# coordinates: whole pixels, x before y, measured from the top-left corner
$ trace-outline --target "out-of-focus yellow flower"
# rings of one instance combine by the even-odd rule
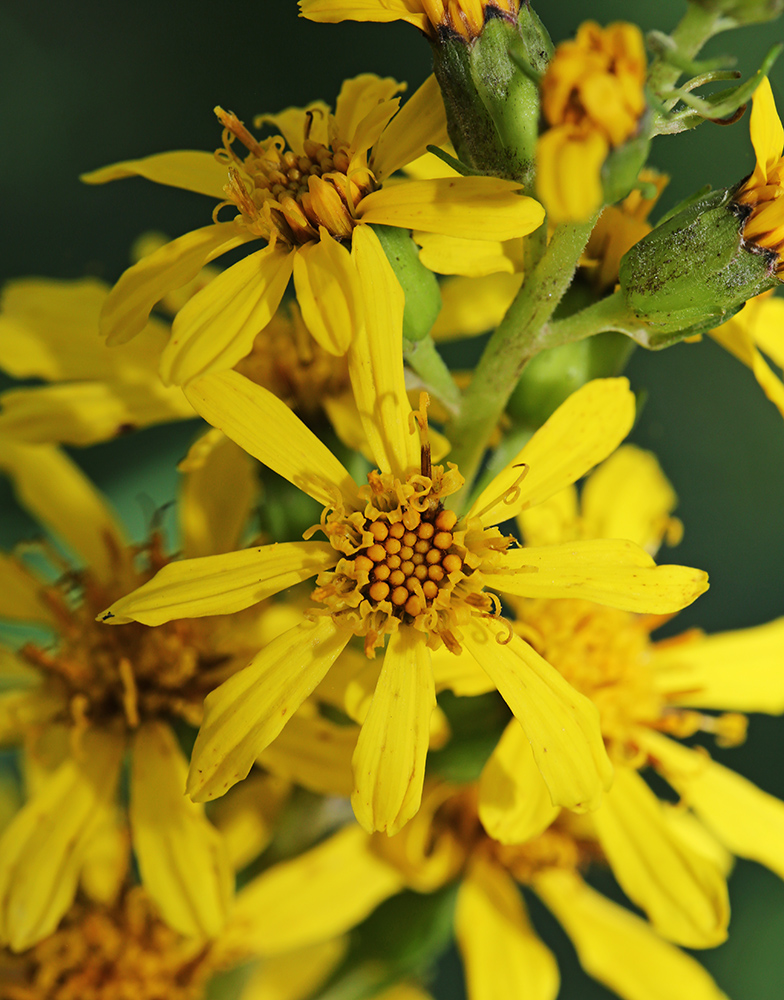
[[[600,216],[590,235],[581,264],[587,269],[592,280],[601,292],[617,284],[621,259],[626,252],[649,233],[652,229],[647,220],[649,214],[669,180],[668,176],[651,169],[642,169],[639,178],[642,183],[653,185],[655,189],[654,197],[645,197],[640,189],[635,189],[619,204],[606,207]]]
[[[345,20],[388,22],[402,19],[418,28],[431,38],[437,38],[440,32],[461,35],[467,42],[475,39],[483,30],[487,9],[492,10],[495,16],[504,15],[515,20],[520,6],[519,0],[299,0],[300,16],[319,22],[336,23]]]
[[[426,436],[418,442],[411,409],[405,391],[401,359],[403,296],[376,236],[361,226],[353,235],[359,273],[386,276],[367,285],[364,320],[348,351],[349,371],[363,425],[378,467],[360,487],[337,459],[296,417],[269,393],[233,372],[208,375],[185,390],[198,411],[260,460],[325,505],[320,527],[328,541],[305,541],[167,565],[153,580],[111,606],[103,619],[118,624],[134,620],[155,626],[172,618],[228,613],[319,573],[315,602],[300,625],[273,642],[246,668],[206,699],[204,722],[195,746],[188,788],[197,800],[213,799],[246,775],[258,753],[275,738],[301,702],[319,683],[353,635],[363,636],[368,656],[389,637],[384,662],[354,755],[356,815],[366,828],[395,832],[416,812],[419,804],[435,693],[430,650],[470,653],[487,673],[525,729],[555,803],[579,810],[595,806],[611,777],[603,751],[596,753],[596,710],[567,686],[551,667],[503,623],[494,591],[529,596],[582,596],[630,610],[669,613],[693,601],[707,586],[705,573],[680,566],[656,567],[648,554],[630,542],[601,541],[518,549],[495,526],[574,482],[610,453],[631,428],[635,402],[625,379],[597,380],[573,395],[461,516],[443,504],[464,483],[457,469],[431,466]]]
[[[125,272],[110,294],[102,313],[102,330],[114,344],[129,339],[141,330],[152,307],[167,291],[192,279],[205,262],[246,243],[261,239],[268,244],[220,273],[179,311],[160,363],[163,382],[183,384],[204,373],[230,369],[249,352],[258,331],[272,319],[292,275],[303,319],[316,340],[330,353],[343,354],[356,330],[369,281],[383,280],[375,270],[359,276],[350,249],[357,231],[379,224],[468,238],[477,242],[504,240],[529,233],[541,224],[544,209],[535,201],[520,194],[520,184],[492,177],[456,177],[386,183],[393,173],[424,153],[427,145],[446,142],[445,111],[435,79],[431,77],[399,111],[401,83],[366,75],[344,82],[333,116],[323,102],[257,119],[275,126],[281,134],[257,141],[235,115],[216,109],[224,128],[224,147],[216,153],[178,152],[126,162],[85,175],[86,182],[99,183],[134,174],[224,199],[214,212],[225,206],[238,213],[228,222],[217,222],[172,241]],[[246,151],[243,156],[235,150],[236,140]]]
[[[162,920],[157,906],[146,889],[125,880],[111,899],[94,900],[84,897],[73,903],[59,926],[46,939],[15,953],[0,946],[0,999],[9,1000],[117,1000],[131,997],[136,1000],[200,1000],[215,995],[209,984],[216,975],[244,964],[251,970],[241,988],[233,987],[232,996],[239,1000],[305,1000],[323,982],[345,954],[347,941],[338,937],[296,950],[269,955],[269,949],[259,948],[260,936],[242,896],[255,888],[252,880],[237,896],[237,916],[232,915],[217,937],[208,942],[181,934]]]
[[[781,378],[766,361],[764,354],[780,369],[784,367],[784,300],[766,293],[751,300],[730,320],[710,332],[710,336],[751,369],[756,379],[767,397],[784,417],[784,385]]]
[[[588,219],[601,206],[603,199],[601,170],[610,149],[618,147],[635,135],[645,108],[644,86],[646,75],[646,60],[642,34],[635,25],[619,22],[603,29],[594,22],[585,22],[578,30],[575,40],[560,43],[542,79],[542,108],[548,127],[540,137],[537,146],[537,193],[544,203],[551,223]]]
[[[70,905],[79,886],[101,902],[111,898],[124,875],[124,845],[128,823],[141,877],[166,922],[185,935],[207,937],[218,932],[228,910],[233,889],[228,846],[200,808],[182,796],[187,764],[171,726],[181,723],[200,724],[204,696],[245,663],[250,652],[278,632],[278,617],[253,614],[205,623],[179,621],[155,631],[136,628],[116,637],[95,623],[95,613],[113,597],[147,578],[166,561],[158,535],[146,546],[132,546],[108,505],[71,461],[53,446],[0,442],[0,467],[10,475],[22,502],[78,559],[73,565],[53,547],[44,548],[45,565],[34,571],[20,558],[0,556],[0,618],[12,623],[13,645],[0,646],[0,743],[22,743],[30,797],[0,837],[0,940],[15,950],[25,949],[52,932]],[[180,548],[194,557],[236,548],[255,497],[253,470],[244,452],[218,432],[212,430],[191,453],[180,508]],[[125,752],[131,753],[129,815],[116,804],[117,785]],[[288,783],[261,778],[269,796],[281,802]],[[352,746],[345,748],[344,767],[348,773]]]
[[[752,210],[743,230],[743,237],[748,242],[771,251],[778,257],[777,273],[781,274],[784,269],[782,254],[784,250],[784,154],[784,129],[777,111],[770,84],[766,76],[753,95],[753,105],[750,123],[750,133],[756,156],[755,170],[735,196],[735,200],[741,204],[750,206]]]

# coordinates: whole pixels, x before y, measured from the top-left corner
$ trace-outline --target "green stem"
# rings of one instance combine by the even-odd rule
[[[631,320],[626,303],[619,290],[576,313],[567,317],[548,324],[542,328],[534,344],[537,351],[560,346],[578,341],[599,333],[615,330],[624,333],[629,333]]]
[[[459,412],[461,405],[460,391],[455,383],[451,373],[438,351],[431,336],[415,341],[404,340],[404,360],[420,377],[424,384],[424,388],[432,392],[453,416]]]
[[[596,220],[596,216],[586,222],[565,224],[558,227],[537,266],[528,274],[520,292],[488,343],[464,396],[461,411],[450,425],[447,432],[453,445],[450,460],[457,463],[466,480],[466,493],[470,490],[488,443],[527,362],[539,349],[537,339],[571,282],[580,257]]]
[[[726,26],[718,13],[709,11],[695,4],[690,4],[685,14],[670,36],[680,55],[688,59],[694,58],[706,42]],[[659,57],[652,67],[649,83],[653,91],[659,94],[675,85],[682,73],[681,69]]]

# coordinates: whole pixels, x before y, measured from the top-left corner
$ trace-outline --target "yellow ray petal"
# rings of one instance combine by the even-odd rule
[[[775,101],[768,78],[764,77],[754,93],[752,111],[750,119],[750,134],[757,161],[751,182],[764,183],[784,152],[784,129],[776,109]]]
[[[445,109],[439,86],[435,76],[431,75],[404,104],[400,111],[384,130],[374,147],[371,165],[378,181],[382,182],[397,170],[426,153],[428,145],[443,146],[448,140]]]
[[[429,269],[440,274],[465,276],[473,278],[486,276],[496,272],[513,273],[515,264],[505,252],[505,244],[499,241],[468,239],[432,233],[414,232],[414,239],[420,247],[419,260]]]
[[[511,720],[496,748],[483,769],[479,785],[479,817],[489,835],[502,843],[513,844],[523,843],[542,833],[556,818],[560,809],[553,805],[546,785],[537,766],[529,740],[517,720]]]
[[[357,821],[369,832],[380,830],[392,837],[416,813],[420,805],[429,738],[430,720],[436,701],[429,653],[421,633],[403,625],[390,638],[379,678],[368,714],[362,726],[353,759],[356,788],[351,800]]]
[[[598,712],[593,703],[579,693],[549,664],[521,639],[495,623],[478,620],[463,632],[463,643],[491,678],[521,725],[530,742],[536,763],[548,787],[553,804],[580,811],[596,808],[612,779],[612,767],[606,753],[600,729]]]
[[[784,416],[784,384],[768,364],[758,349],[755,340],[755,327],[749,303],[737,315],[719,327],[709,332],[713,339],[751,369],[758,383],[769,400],[776,406],[780,413]]]
[[[598,130],[583,135],[572,126],[566,125],[548,129],[539,139],[536,148],[536,179],[537,195],[546,206],[550,225],[573,221],[587,221],[603,204],[601,169],[609,151],[608,142]]]
[[[202,436],[193,446],[178,468],[183,474],[179,511],[182,540],[181,549],[184,556],[189,558],[227,552],[237,548],[259,491],[255,464],[242,449],[216,429],[212,429]]]
[[[380,472],[392,471],[401,479],[419,463],[419,440],[409,426],[410,405],[406,394],[402,358],[402,327],[404,295],[377,237],[369,226],[357,226],[353,232],[352,253],[359,274],[365,310],[365,323],[357,330],[348,354],[349,375],[365,432]]]
[[[81,745],[83,753],[79,760],[70,757],[45,781],[39,791],[14,818],[0,839],[0,938],[15,951],[25,950],[51,933],[72,903],[95,819],[100,815],[99,807],[114,794],[124,742],[113,735],[91,729],[83,733]]]
[[[356,502],[356,486],[347,471],[332,453],[293,413],[287,406],[270,392],[241,375],[232,371],[211,374],[186,387],[186,396],[199,414],[256,458],[325,506],[334,506],[342,493],[348,503]]]
[[[582,492],[583,533],[586,538],[610,538],[631,540],[651,554],[655,554],[671,523],[670,516],[678,501],[671,485],[664,475],[654,455],[630,445],[619,447],[588,479]]]
[[[301,248],[295,256],[293,269],[295,288],[303,319],[311,334],[323,349],[336,356],[344,354],[362,320],[359,280],[349,251],[339,243],[321,225],[320,239]]]
[[[178,561],[167,564],[149,581],[116,602],[97,619],[115,626],[136,620],[147,625],[158,625],[173,619],[232,613],[248,607],[335,565],[339,555],[327,542],[294,542],[277,544],[222,554]]]
[[[232,785],[246,776],[258,755],[271,743],[292,715],[316,686],[350,639],[351,632],[337,628],[330,617],[320,617],[313,623],[304,618],[302,624],[276,638],[242,670],[232,676],[205,699],[203,722],[194,746],[186,791],[196,801],[205,801],[222,795]]]
[[[221,836],[205,816],[203,807],[190,801],[183,793],[187,769],[187,763],[168,724],[150,721],[143,725],[136,734],[133,745],[130,816],[134,848],[143,884],[168,923],[182,934],[200,937],[215,937],[224,923],[233,892],[233,878]]]
[[[0,748],[23,743],[33,728],[45,725],[62,713],[65,706],[65,700],[33,687],[32,690],[20,690],[0,691]],[[4,675],[0,680],[0,684],[7,679]]]
[[[292,781],[318,794],[350,797],[354,787],[351,759],[356,745],[359,729],[352,725],[338,725],[314,712],[306,712],[304,705],[260,756],[259,761],[268,771]]]
[[[235,995],[234,1000],[300,1000],[314,995],[343,957],[348,946],[347,938],[343,937],[264,959],[252,970],[240,993]],[[234,956],[229,956],[231,962]]]
[[[460,696],[473,696],[495,690],[495,686],[487,674],[472,657],[456,656],[443,646],[431,653],[431,666],[437,691],[448,689]]]
[[[450,278],[441,283],[442,308],[431,332],[434,340],[441,341],[475,336],[493,329],[499,324],[519,291],[522,283],[522,274],[493,273],[479,278]]]
[[[210,225],[188,233],[166,244],[125,271],[106,298],[100,317],[100,328],[109,345],[121,344],[136,336],[145,326],[152,308],[168,292],[185,284],[194,278],[208,261],[256,237],[246,231],[238,230],[233,221]]]
[[[559,972],[554,956],[536,935],[528,919],[520,893],[508,873],[499,866],[477,855],[459,889],[455,918],[455,931],[465,968],[467,987],[471,1000],[496,1000],[501,997],[531,1000],[554,1000],[559,990]]]
[[[635,413],[635,400],[626,378],[595,379],[571,394],[506,467],[493,480],[474,503],[472,512],[481,512],[482,525],[489,526],[515,516],[524,509],[543,501],[583,476],[613,451],[631,429]],[[528,471],[513,493],[509,493],[519,481],[525,465]]]
[[[562,869],[551,868],[536,879],[535,888],[570,936],[585,971],[627,1000],[728,1000],[702,965],[690,956],[657,935],[646,922],[589,888],[577,875]]]
[[[689,806],[723,844],[736,855],[758,861],[784,879],[784,802],[766,793],[735,772],[711,760],[705,751],[689,749],[659,734],[645,731],[643,742],[644,749],[654,757],[657,768],[682,798],[683,804]]]
[[[128,542],[121,526],[103,497],[75,464],[55,446],[15,444],[4,440],[0,446],[0,468],[9,475],[21,503],[44,525],[69,546],[102,581],[116,580],[128,561]]]
[[[101,803],[97,808],[93,831],[85,851],[85,861],[80,874],[80,889],[92,900],[108,907],[116,902],[128,875],[129,861],[129,841],[127,827],[117,801]]]
[[[269,844],[275,832],[279,817],[290,798],[292,787],[288,781],[275,775],[254,772],[222,798],[214,803],[210,812],[210,819],[218,830],[224,843],[231,868],[238,872],[256,859]]]
[[[616,769],[615,780],[601,807],[592,815],[602,847],[619,883],[631,900],[646,912],[653,926],[662,936],[679,944],[696,948],[716,946],[726,938],[729,912],[726,884],[723,874],[714,863],[679,837],[666,821],[662,805],[640,775],[627,766]]]
[[[360,122],[381,103],[392,100],[394,96],[407,88],[406,83],[400,83],[389,77],[383,78],[371,73],[365,73],[344,81],[335,104],[335,121],[338,134],[345,139],[351,139]]]
[[[333,0],[299,0],[300,16],[319,22],[334,23],[346,20],[389,22],[396,20],[404,20],[426,33],[430,31],[430,22],[425,12],[420,12],[423,6],[416,0],[385,0],[383,6],[376,0],[342,0],[338,3]]]
[[[534,547],[554,545],[559,543],[571,541],[578,537],[580,529],[577,490],[573,485],[559,491],[535,506],[522,511],[516,519],[525,544]]]
[[[225,932],[226,939],[240,945],[250,953],[272,955],[328,940],[352,928],[373,911],[378,904],[401,889],[404,881],[398,871],[375,854],[372,848],[372,839],[358,826],[352,824],[318,846],[294,859],[278,864],[247,884],[237,896],[236,905]]]
[[[57,620],[52,610],[42,598],[42,585],[15,558],[0,552],[0,619],[5,619],[34,621],[49,625],[55,625]]]
[[[259,128],[265,124],[272,124],[286,140],[286,144],[298,155],[304,154],[304,140],[306,136],[315,142],[327,145],[329,141],[328,124],[331,108],[323,101],[317,100],[309,103],[305,108],[291,107],[279,113],[258,115],[254,120],[254,127]]]
[[[357,215],[365,223],[377,223],[471,239],[486,240],[507,240],[528,234],[540,226],[544,218],[544,210],[538,202],[519,193],[520,183],[489,177],[457,177],[402,182],[382,188],[365,197],[357,207]]]
[[[784,710],[784,617],[758,627],[707,636],[698,636],[691,640],[654,645],[652,663],[656,688],[677,705],[738,711],[781,714]]]
[[[228,181],[227,166],[218,162],[213,154],[203,151],[178,150],[122,162],[82,174],[79,179],[88,184],[101,184],[126,177],[141,176],[150,181],[207,195],[220,200],[224,198],[224,186]]]
[[[257,334],[273,318],[291,276],[295,253],[287,248],[269,245],[237,262],[219,274],[185,304],[175,318],[170,339],[161,356],[160,374],[164,384],[183,384],[210,372],[230,369],[250,352]]]
[[[161,385],[153,369],[147,382],[125,384],[115,379],[105,382],[70,382],[59,385],[28,387],[3,393],[1,397],[0,434],[30,444],[58,443],[83,447],[113,438],[145,426],[193,418],[193,410],[178,388],[169,389]]]
[[[777,297],[763,297],[753,301],[754,308],[749,310],[750,314],[749,320],[753,337],[758,346],[780,367],[784,367],[784,299]]]
[[[498,573],[483,573],[486,586],[507,593],[525,597],[578,598],[629,611],[659,614],[673,613],[687,606],[708,588],[707,575],[703,571],[675,565],[656,566],[651,557],[634,543],[621,540],[593,539],[539,548],[528,547],[507,551],[498,564]]]

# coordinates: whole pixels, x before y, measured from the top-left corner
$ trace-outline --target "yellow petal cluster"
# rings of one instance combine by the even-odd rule
[[[432,39],[437,39],[441,33],[460,36],[469,42],[477,38],[483,29],[488,8],[492,10],[495,16],[506,15],[511,19],[516,18],[520,5],[518,0],[299,0],[300,16],[322,23],[335,23],[345,20],[388,22],[403,20],[417,27]]]
[[[646,59],[642,34],[635,25],[617,21],[604,29],[590,20],[581,25],[574,40],[559,44],[542,80],[541,87],[542,110],[548,127],[540,137],[537,146],[537,190],[552,223],[589,219],[603,202],[601,170],[608,153],[635,135],[645,108],[644,86],[646,75]]]

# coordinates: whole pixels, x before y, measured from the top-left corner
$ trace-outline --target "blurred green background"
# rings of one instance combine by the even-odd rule
[[[155,228],[173,236],[207,223],[212,204],[199,196],[157,187],[137,179],[97,188],[80,185],[78,173],[112,162],[177,148],[212,149],[220,142],[212,107],[218,103],[246,119],[320,97],[332,103],[343,78],[367,71],[391,75],[417,86],[429,72],[429,47],[408,25],[315,25],[297,18],[294,0],[168,3],[29,0],[0,6],[0,119],[4,133],[0,158],[0,279],[37,274],[74,279],[89,273],[113,282],[128,262],[128,247],[141,232]],[[669,559],[709,570],[713,589],[679,617],[678,627],[698,625],[713,630],[752,626],[784,613],[780,565],[784,546],[784,423],[747,371],[709,340],[655,354],[638,351],[627,370],[634,387],[650,394],[633,440],[655,450],[677,490],[687,535]],[[784,886],[756,865],[740,864],[731,880],[733,911],[730,942],[701,957],[734,1000],[779,1000],[784,994]],[[152,510],[172,498],[176,480],[173,464],[194,434],[195,424],[143,432],[75,454],[89,474],[111,495],[139,536]],[[673,176],[662,202],[664,209],[709,182],[715,187],[734,183],[753,169],[747,116],[728,129],[708,123],[691,133],[656,139],[651,163]],[[588,16],[603,24],[616,19],[636,19],[644,29],[671,30],[686,8],[680,0],[598,0],[590,5],[550,0],[538,9],[556,42],[567,36]],[[784,723],[757,716],[744,747],[719,756],[774,794],[784,797]],[[704,54],[734,53],[745,76],[753,71],[770,45],[784,37],[783,20],[717,37]],[[564,976],[562,1000],[592,1000],[611,995],[580,975],[567,943],[549,924],[541,928],[557,943]],[[3,544],[32,530],[4,483],[0,483]],[[442,998],[460,998],[459,969],[453,957],[444,962],[436,989]],[[784,59],[772,73],[774,92],[784,112]]]

